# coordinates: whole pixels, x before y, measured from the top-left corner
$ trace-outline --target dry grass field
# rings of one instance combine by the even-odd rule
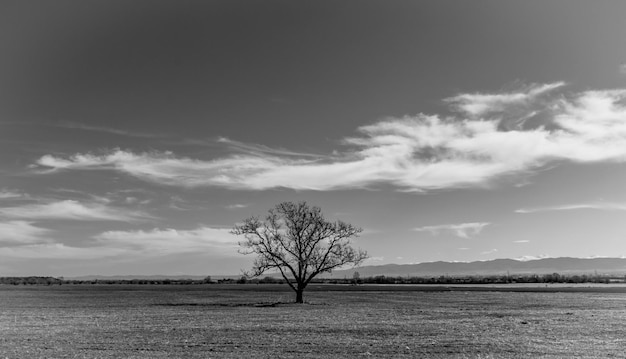
[[[417,287],[341,287],[315,286],[305,293],[306,305],[289,304],[294,295],[284,287],[267,285],[121,286],[107,285],[0,286],[0,358],[360,358],[593,358],[626,357],[626,292],[594,287],[593,291],[525,290],[446,290],[440,287],[427,290]]]

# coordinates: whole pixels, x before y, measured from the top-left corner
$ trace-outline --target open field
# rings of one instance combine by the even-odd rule
[[[126,286],[104,285],[57,286],[0,286],[0,358],[273,358],[335,358],[339,357],[452,358],[589,358],[626,357],[626,287],[579,287],[575,290],[556,288],[463,288],[392,286],[315,286],[305,293],[305,305],[290,304],[294,295],[284,286],[260,285]]]

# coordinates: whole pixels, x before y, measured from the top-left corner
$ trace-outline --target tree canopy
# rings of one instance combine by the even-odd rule
[[[358,236],[362,229],[341,221],[329,221],[325,219],[319,207],[309,205],[305,202],[283,202],[271,209],[262,221],[258,216],[245,219],[243,223],[234,227],[231,233],[244,236],[246,240],[238,243],[242,248],[241,253],[257,255],[251,271],[245,274],[252,277],[259,276],[267,271],[278,270],[287,283],[296,293],[296,302],[303,303],[303,291],[313,278],[318,275],[346,265],[357,265],[367,258],[367,253],[350,245],[351,238]]]

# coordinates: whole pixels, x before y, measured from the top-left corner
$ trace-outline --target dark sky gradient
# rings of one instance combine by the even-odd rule
[[[204,162],[245,154],[260,147],[323,156],[351,153],[345,139],[357,136],[359,127],[410,114],[454,115],[445,99],[464,93],[511,93],[530,86],[564,81],[563,99],[585,90],[626,88],[626,78],[619,68],[626,60],[626,2],[620,1],[347,1],[150,1],[5,1],[0,4],[0,191],[27,194],[21,198],[0,198],[0,208],[58,201],[94,202],[148,213],[159,220],[121,222],[29,219],[34,225],[51,231],[54,242],[88,249],[102,232],[162,229],[227,228],[248,215],[259,214],[282,200],[307,200],[333,215],[367,229],[359,243],[375,258],[368,263],[462,260],[549,255],[626,255],[626,246],[617,241],[625,236],[619,211],[560,211],[556,214],[518,214],[516,210],[578,203],[626,201],[623,183],[626,176],[621,160],[582,165],[564,161],[513,174],[497,185],[463,186],[409,194],[382,180],[371,190],[352,188],[312,191],[275,188],[261,190],[171,186],[143,180],[115,170],[42,173],[36,164],[45,154],[65,158],[75,154],[98,153],[118,148],[134,153],[171,151],[173,155]],[[84,259],[79,252],[70,260],[46,257],[26,258],[4,253],[8,265],[0,266],[0,274],[47,272],[58,274],[186,272],[237,272],[249,259],[216,254],[185,261],[184,253],[150,254],[140,260]],[[472,240],[445,233],[418,232],[412,229],[446,224],[491,223]],[[587,235],[607,230],[607,250],[599,250]],[[0,213],[0,223],[17,219]],[[587,226],[571,226],[589,219]]]
[[[109,126],[131,131],[231,137],[245,142],[273,142],[285,147],[302,146],[318,147],[320,139],[328,141],[351,134],[357,126],[388,116],[441,112],[441,99],[462,91],[497,90],[517,81],[543,83],[565,79],[581,87],[620,86],[623,82],[614,71],[625,57],[621,16],[626,5],[603,12],[601,6],[580,2],[557,3],[482,1],[480,5],[459,1],[396,2],[384,6],[378,2],[253,2],[241,1],[173,2],[151,1],[137,2],[58,1],[52,2],[9,2],[2,16],[2,55],[0,71],[3,118],[14,121],[75,122]],[[303,136],[302,123],[309,124]],[[278,135],[277,128],[291,136]]]

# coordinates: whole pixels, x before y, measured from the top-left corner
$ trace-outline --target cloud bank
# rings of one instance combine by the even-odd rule
[[[133,259],[192,253],[203,253],[210,255],[233,256],[237,254],[238,238],[230,233],[230,229],[201,226],[192,230],[162,229],[119,231],[107,231],[94,236],[79,246],[42,239],[41,235],[48,234],[49,230],[36,227],[25,221],[14,221],[6,223],[0,222],[0,232],[9,235],[2,238],[9,238],[8,242],[9,246],[0,247],[0,256],[16,258],[24,258],[39,259],[44,258],[53,259],[78,258],[86,260],[102,258]]]
[[[50,230],[34,226],[32,222],[20,220],[10,220],[12,221],[0,222],[0,244],[25,244],[46,242],[44,235],[48,234]]]
[[[393,186],[402,191],[425,191],[438,189],[485,186],[502,177],[531,172],[554,161],[567,161],[581,163],[626,161],[626,89],[566,93],[562,82],[526,86],[518,91],[489,94],[460,94],[445,100],[457,114],[450,116],[420,114],[398,118],[390,118],[358,128],[356,136],[343,139],[346,150],[334,156],[315,156],[257,145],[247,145],[227,139],[221,141],[226,146],[233,146],[246,152],[208,160],[176,156],[171,152],[143,152],[115,149],[99,153],[79,153],[65,157],[44,154],[35,164],[43,173],[70,170],[115,170],[143,180],[165,185],[187,187],[211,186],[243,190],[260,190],[283,187],[298,190],[327,190],[375,187],[382,184]]]
[[[26,198],[29,197],[25,194],[18,191],[8,190],[10,189],[2,188],[4,189],[0,189],[0,199],[19,199]]]
[[[433,235],[438,235],[442,233],[449,233],[458,237],[468,239],[479,234],[486,226],[490,224],[489,222],[471,222],[473,223],[449,224],[440,225],[432,226],[426,226],[415,228],[414,227],[414,231],[431,233]]]
[[[60,201],[50,201],[43,203],[35,203],[6,207],[0,207],[0,244],[10,245],[14,247],[22,246],[32,248],[41,248],[41,244],[52,245],[54,241],[53,237],[54,231],[50,229],[40,227],[38,222],[50,220],[95,221],[110,221],[133,222],[142,221],[155,218],[146,213],[117,207],[112,207],[100,202],[90,202],[84,203],[73,200],[62,200]],[[11,195],[3,198],[19,198],[32,198],[26,194],[14,192],[16,196]],[[14,248],[10,251],[18,250]]]
[[[238,238],[230,233],[230,229],[220,228],[214,228],[204,226],[191,230],[161,229],[126,231],[108,231],[95,236],[100,245],[108,247],[119,248],[123,248],[132,251],[166,254],[193,252],[202,252],[206,251],[215,252],[215,250],[228,251],[235,253],[238,246]]]

